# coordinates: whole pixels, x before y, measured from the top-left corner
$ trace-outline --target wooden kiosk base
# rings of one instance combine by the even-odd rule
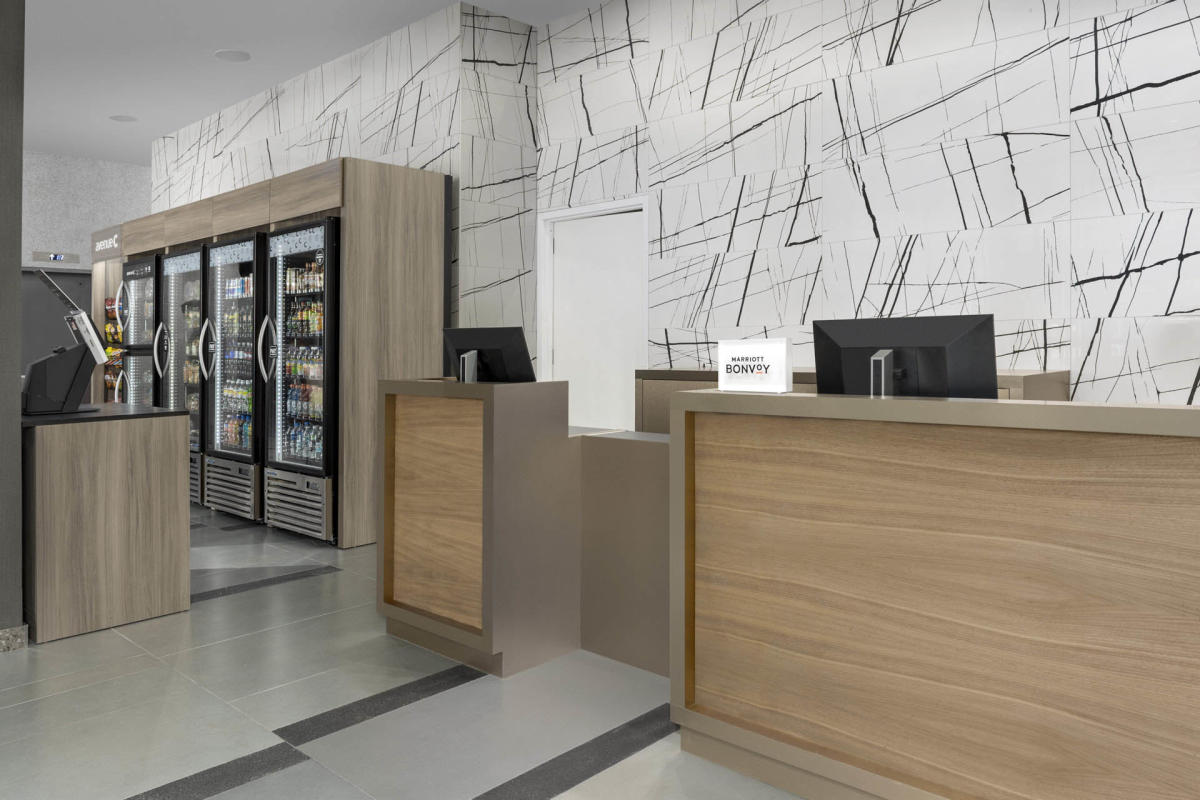
[[[567,384],[563,382],[503,384],[462,384],[445,380],[380,382],[383,493],[379,571],[379,610],[388,620],[391,633],[497,675],[509,675],[580,647],[580,592],[579,465],[567,435]]]

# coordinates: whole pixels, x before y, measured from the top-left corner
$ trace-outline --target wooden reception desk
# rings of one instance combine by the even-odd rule
[[[671,478],[671,704],[686,749],[813,799],[1158,800],[1200,797],[1200,410],[1186,407],[1120,407],[1044,402],[745,395],[706,391],[675,394],[672,407]]]
[[[567,438],[567,383],[463,384],[445,380],[380,382],[384,488],[382,507],[378,605],[391,633],[497,675],[508,675],[580,647],[580,492],[578,451]]]

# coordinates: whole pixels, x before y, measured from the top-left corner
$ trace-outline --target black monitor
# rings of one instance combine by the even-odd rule
[[[466,328],[444,329],[444,347],[455,377],[463,381],[472,381],[471,376],[463,374],[462,367],[465,355],[468,364],[474,362],[475,371],[474,380],[480,382],[505,383],[532,382],[536,380],[523,329],[519,327],[499,327],[495,328]]]
[[[22,412],[29,415],[98,410],[95,406],[80,406],[96,365],[104,363],[107,357],[100,340],[99,333],[89,316],[43,271],[39,269],[38,276],[62,303],[68,312],[64,318],[76,342],[71,348],[59,347],[51,354],[27,365],[22,391]]]
[[[881,351],[891,351],[891,390],[883,394],[932,397],[997,398],[997,387],[994,324],[992,315],[953,316],[816,321],[813,326],[818,393],[872,395],[872,358]],[[875,366],[876,387],[883,380],[880,368],[885,363],[882,356]]]

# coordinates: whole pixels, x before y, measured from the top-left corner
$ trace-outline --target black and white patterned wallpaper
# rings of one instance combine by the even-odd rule
[[[536,29],[465,4],[452,7],[154,143],[154,209],[168,208],[343,154],[445,171],[456,178],[458,324],[524,324],[532,347],[535,333],[535,216],[538,211],[646,194],[651,210],[648,348],[651,366],[709,366],[720,338],[788,335],[796,344],[795,363],[811,364],[811,320],[827,317],[994,313],[999,367],[1071,369],[1075,400],[1189,403],[1200,375],[1200,218],[1200,0],[613,0]]]
[[[538,208],[547,209],[645,193],[652,200],[649,359],[652,367],[710,366],[718,338],[788,336],[796,343],[795,363],[811,364],[811,320],[829,317],[994,313],[999,367],[1071,369],[1076,400],[1189,403],[1200,364],[1200,200],[1200,0],[612,0],[538,30],[539,126]]]
[[[153,142],[152,157],[153,207],[155,211],[188,203],[336,157],[349,156],[428,169],[454,176],[454,249],[456,320],[461,325],[526,325],[534,346],[534,217],[537,199],[535,121],[537,84],[535,31],[529,26],[466,4],[455,5]]]

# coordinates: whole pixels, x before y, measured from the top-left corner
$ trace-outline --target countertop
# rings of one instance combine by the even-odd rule
[[[27,428],[51,425],[128,420],[164,416],[179,416],[188,414],[185,410],[173,410],[150,406],[133,406],[122,403],[108,403],[99,405],[98,411],[80,411],[69,413],[34,415],[22,415],[22,427]]]

